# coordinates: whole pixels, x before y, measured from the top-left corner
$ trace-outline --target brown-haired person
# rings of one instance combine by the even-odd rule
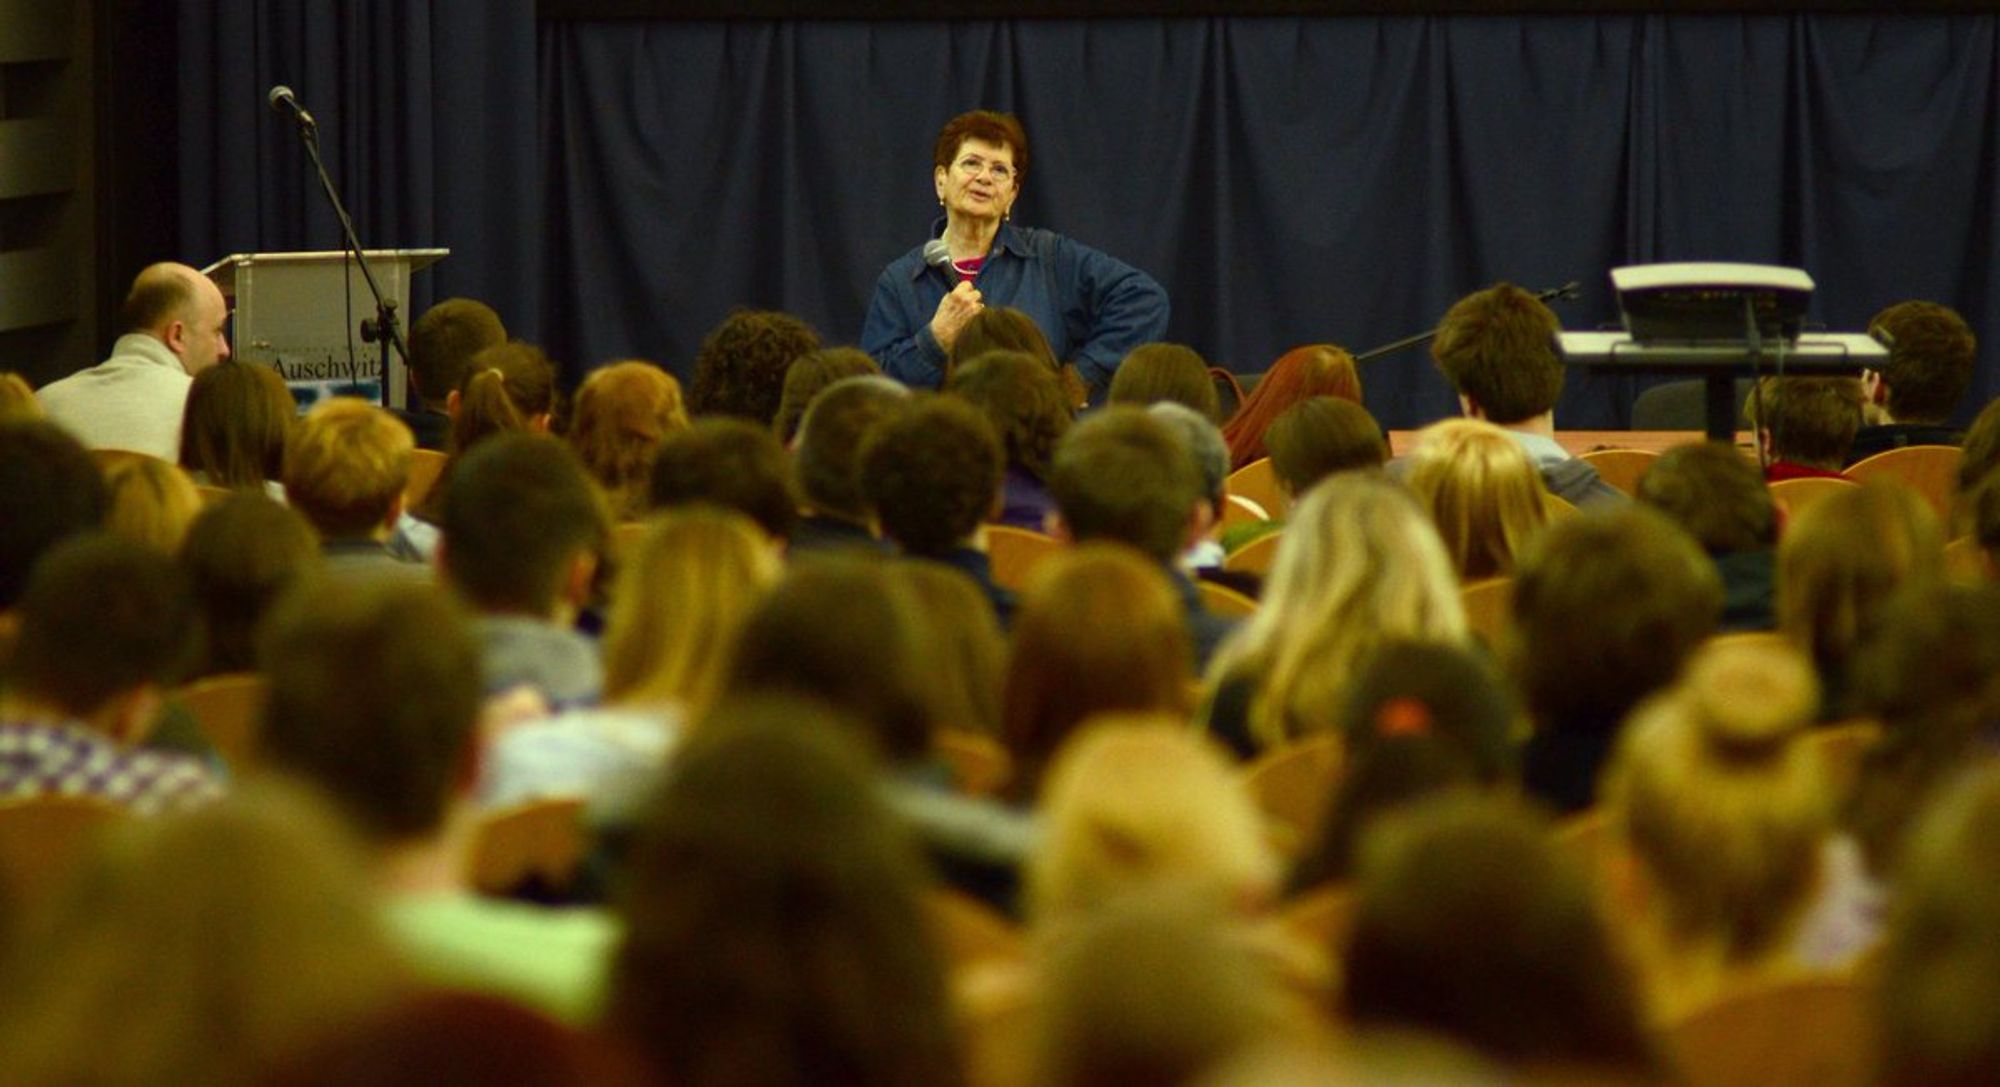
[[[1889,350],[1889,359],[1880,370],[1863,370],[1864,423],[1849,446],[1847,464],[1890,449],[1919,444],[1959,445],[1965,433],[1948,425],[1971,381],[1978,341],[1962,317],[1953,309],[1933,302],[1905,301],[1885,308],[1870,320],[1867,331]]]
[[[803,507],[802,516],[791,531],[788,553],[794,556],[812,552],[854,548],[886,554],[893,548],[878,536],[873,512],[863,487],[862,456],[865,441],[874,427],[906,408],[910,394],[908,388],[879,374],[841,380],[823,391],[806,410],[794,445],[793,468]]]
[[[1523,557],[1516,571],[1511,632],[1502,642],[1504,662],[1533,719],[1534,731],[1522,754],[1525,791],[1562,813],[1580,812],[1594,804],[1599,773],[1609,757],[1627,713],[1649,694],[1673,682],[1691,652],[1717,629],[1723,590],[1713,566],[1683,530],[1653,510],[1626,506],[1557,521]]]
[[[164,554],[139,543],[95,532],[61,542],[42,555],[18,603],[18,629],[7,665],[5,696],[0,698],[0,798],[23,799],[52,795],[96,797],[145,815],[199,805],[219,797],[222,786],[201,761],[184,755],[136,750],[160,708],[163,691],[182,677],[194,634],[195,608],[186,581]]]
[[[1764,378],[1753,391],[1748,407],[1768,483],[1797,478],[1847,478],[1841,473],[1849,447],[1862,422],[1862,392],[1860,382],[1852,377],[1811,377],[1789,376]]]
[[[1025,312],[1009,306],[982,307],[969,319],[952,343],[946,377],[947,383],[960,366],[984,354],[995,351],[1026,353],[1053,375],[1074,377],[1073,372],[1065,375],[1061,360],[1057,359],[1040,329]],[[1073,394],[1079,391],[1065,386],[1066,392]],[[1081,407],[1080,401],[1072,401],[1072,407]]]
[[[1027,352],[996,350],[973,356],[954,368],[944,390],[969,402],[985,414],[1002,440],[1006,455],[1002,502],[994,523],[1045,533],[1055,505],[1046,485],[1054,449],[1073,422],[1072,404],[1057,374]]]
[[[689,408],[698,417],[726,416],[742,419],[769,428],[776,419],[789,369],[797,359],[820,348],[819,334],[799,319],[785,312],[739,309],[728,315],[703,341],[697,353],[689,395]]]
[[[804,415],[821,393],[831,386],[848,378],[880,374],[880,367],[871,356],[852,347],[833,347],[812,351],[798,357],[786,371],[781,396],[773,423],[774,434],[789,447],[795,444]]]
[[[1264,435],[1273,422],[1298,404],[1315,397],[1333,397],[1361,405],[1362,390],[1351,353],[1331,343],[1294,348],[1278,358],[1257,382],[1223,428],[1230,450],[1232,471],[1271,454]]]
[[[1723,583],[1725,598],[1721,627],[1724,631],[1771,630],[1775,625],[1775,588],[1778,517],[1769,489],[1756,466],[1740,451],[1725,443],[1691,442],[1667,450],[1646,471],[1636,486],[1636,501],[1661,512],[1686,530],[1711,558]]]
[[[1279,490],[1291,503],[1299,500],[1320,481],[1339,472],[1381,470],[1390,458],[1388,439],[1376,419],[1359,403],[1332,396],[1316,396],[1297,402],[1271,422],[1262,435]],[[1242,523],[1225,530],[1221,541],[1225,551],[1232,552],[1285,526],[1284,517],[1274,516],[1267,520]]]
[[[1009,114],[980,110],[956,116],[941,129],[933,149],[933,183],[944,216],[932,222],[926,241],[889,264],[878,279],[862,330],[860,347],[881,362],[885,373],[915,387],[936,388],[944,378],[947,358],[961,329],[986,306],[1010,306],[1025,312],[1046,336],[1055,358],[1064,361],[1090,390],[1106,389],[1122,357],[1137,345],[1160,339],[1169,320],[1166,292],[1150,277],[1130,265],[1050,231],[1016,226],[1008,220],[1030,166],[1028,139],[1018,119]]]
[[[103,465],[110,502],[104,524],[106,530],[154,548],[171,557],[177,554],[190,525],[203,506],[200,492],[184,471],[168,462],[147,456],[121,457]]]
[[[651,505],[654,511],[702,503],[735,510],[751,518],[775,540],[787,540],[800,518],[791,457],[769,428],[736,418],[696,418],[689,428],[675,433],[662,442],[655,455],[650,484]]]
[[[7,613],[15,606],[36,563],[44,552],[70,535],[102,526],[109,502],[104,478],[96,462],[75,438],[54,424],[40,421],[0,422],[0,639],[5,639]]]
[[[477,747],[482,685],[479,646],[466,616],[440,587],[380,581],[351,586],[320,579],[285,597],[260,632],[258,654],[270,686],[262,723],[260,755],[266,767],[306,780],[330,798],[364,840],[393,933],[421,975],[441,985],[502,994],[575,1023],[595,1018],[615,927],[592,910],[546,908],[475,896],[466,882],[476,823],[472,792],[480,759]]]
[[[187,573],[197,601],[201,623],[201,651],[190,674],[194,677],[255,670],[254,631],[268,610],[288,589],[320,571],[320,543],[310,524],[295,510],[260,492],[232,493],[205,507],[192,523],[178,557],[178,565]]]
[[[436,525],[459,460],[480,442],[495,434],[524,431],[545,432],[551,431],[557,404],[556,366],[540,348],[518,341],[485,348],[470,359],[462,384],[447,397],[446,406],[452,421],[448,459],[419,508],[410,512],[428,526]],[[435,535],[426,533],[411,537],[417,551],[428,558],[435,548]],[[410,537],[410,526],[402,525],[398,531]]]
[[[233,489],[265,489],[282,499],[281,479],[286,440],[299,412],[293,394],[274,368],[250,363],[226,363],[209,368],[194,377],[187,399],[178,462],[195,483]]]
[[[1011,622],[1015,604],[1013,593],[994,582],[980,527],[999,506],[1005,453],[984,414],[959,398],[927,394],[873,428],[865,440],[860,462],[862,490],[885,537],[894,542],[903,555],[952,566],[981,586],[1003,627]]]
[[[729,704],[697,731],[648,807],[632,852],[629,881],[618,905],[626,933],[617,953],[605,1025],[649,1055],[661,1080],[687,1087],[824,1083],[953,1087],[966,1079],[943,968],[923,905],[926,877],[922,856],[875,786],[869,768],[834,715],[808,702],[755,700]]]
[[[408,339],[409,356],[408,388],[413,404],[396,413],[413,432],[418,448],[445,451],[450,447],[451,418],[448,409],[448,398],[463,385],[472,357],[487,348],[507,343],[508,334],[498,315],[487,305],[474,299],[450,298],[431,305],[410,328]]]
[[[487,695],[496,696],[525,685],[554,709],[593,704],[602,696],[603,667],[596,643],[573,628],[587,602],[608,544],[609,526],[602,498],[573,452],[559,440],[543,434],[508,434],[484,442],[464,458],[442,509],[443,536],[437,559],[443,581],[457,591],[476,612]]]
[[[306,517],[320,535],[328,573],[340,577],[390,577],[405,580],[429,580],[431,570],[414,556],[391,549],[390,541],[404,513],[404,491],[408,481],[414,445],[409,429],[385,410],[360,399],[334,398],[315,405],[292,431],[287,444],[284,479],[288,503]]]
[[[1179,403],[1189,407],[1214,422],[1219,416],[1219,398],[1206,361],[1194,350],[1184,345],[1168,343],[1147,343],[1134,348],[1121,362],[1108,390],[1107,403],[1146,406],[1163,401]]]
[[[121,333],[108,360],[44,386],[36,393],[48,419],[72,433],[88,448],[140,451],[170,462],[178,457],[183,414],[193,377],[231,355],[228,337],[229,305],[217,286],[194,268],[179,263],[159,263],[146,267],[135,279],[120,311]]]
[[[1557,338],[1562,328],[1553,311],[1526,290],[1505,282],[1462,298],[1444,314],[1430,349],[1435,363],[1456,391],[1464,414],[1499,425],[1528,451],[1550,492],[1576,506],[1594,502],[1623,502],[1624,495],[1605,483],[1588,463],[1572,456],[1555,440],[1554,410],[1563,386],[1565,366]]]
[[[668,435],[689,426],[679,381],[656,365],[639,359],[611,363],[591,373],[576,393],[572,422],[566,437],[590,473],[607,492],[614,516],[623,522],[642,518],[649,505],[650,472],[659,445]]]

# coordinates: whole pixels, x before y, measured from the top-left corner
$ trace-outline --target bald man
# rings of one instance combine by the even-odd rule
[[[227,336],[228,306],[217,286],[191,266],[162,262],[148,267],[137,276],[120,312],[124,330],[106,361],[45,386],[36,393],[47,416],[91,448],[132,450],[174,461],[178,461],[182,415],[193,376],[231,355]]]

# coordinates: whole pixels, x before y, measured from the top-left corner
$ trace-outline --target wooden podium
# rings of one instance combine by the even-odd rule
[[[232,254],[203,269],[233,304],[232,351],[238,360],[273,366],[292,389],[302,409],[323,398],[336,395],[355,396],[382,404],[383,344],[362,340],[361,323],[375,318],[375,302],[351,253],[344,251]],[[450,254],[447,248],[364,251],[386,297],[395,300],[400,327],[407,329],[415,317],[409,311],[411,276]],[[388,385],[390,405],[403,408],[406,386],[403,361],[392,353]]]

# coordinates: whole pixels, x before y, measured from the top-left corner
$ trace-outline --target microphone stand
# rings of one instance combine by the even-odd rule
[[[325,165],[320,151],[316,123],[302,117],[298,121],[300,137],[316,171],[318,179],[338,219],[346,248],[352,252],[376,305],[376,318],[362,321],[359,329],[363,343],[381,342],[380,399],[383,407],[389,407],[391,390],[391,347],[408,364],[408,350],[397,324],[395,299],[386,298],[372,272],[348,212]]]
[[[1377,347],[1355,356],[1356,363],[1365,363],[1373,359],[1426,343],[1436,337],[1437,329],[1433,328],[1427,331]],[[1546,289],[1534,294],[1537,301],[1567,300],[1576,298],[1580,292],[1580,284],[1574,280],[1559,286]]]

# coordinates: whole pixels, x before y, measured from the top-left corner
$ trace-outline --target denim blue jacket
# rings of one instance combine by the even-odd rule
[[[1094,390],[1105,389],[1122,357],[1135,346],[1162,338],[1168,321],[1169,305],[1165,290],[1147,274],[1117,259],[1052,232],[1002,223],[985,263],[974,282],[988,306],[1012,306],[1025,312],[1041,328],[1057,358],[1074,364]],[[926,264],[920,245],[891,263],[879,277],[860,337],[861,349],[876,358],[888,375],[914,387],[934,388],[941,384],[947,355],[927,327],[945,293],[957,284],[955,275]],[[931,237],[939,236],[945,223],[941,217],[932,226]]]

